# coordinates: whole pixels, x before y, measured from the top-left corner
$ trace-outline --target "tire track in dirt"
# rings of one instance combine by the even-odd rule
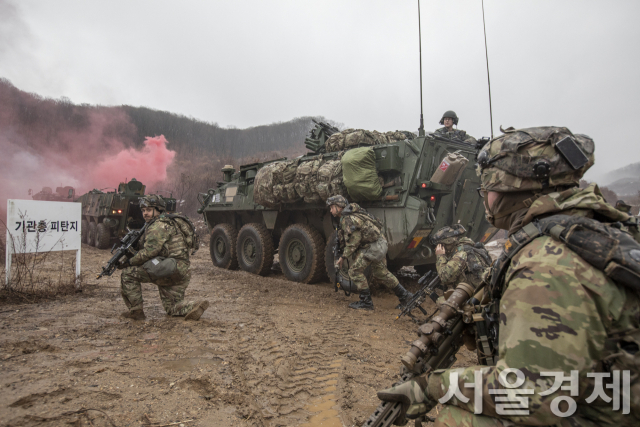
[[[245,386],[260,413],[265,425],[274,425],[343,426],[338,414],[338,398],[341,394],[343,359],[338,353],[354,344],[354,337],[346,332],[343,324],[337,321],[325,321],[320,330],[307,330],[312,326],[318,328],[311,323],[306,327],[304,319],[297,324],[285,324],[271,314],[267,308],[258,305],[254,308],[257,319],[241,342],[237,343],[235,351],[240,364],[236,369],[242,371],[246,382]]]

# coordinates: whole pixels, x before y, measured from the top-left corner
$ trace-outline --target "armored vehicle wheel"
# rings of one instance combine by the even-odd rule
[[[95,246],[99,249],[107,249],[110,245],[110,239],[111,239],[109,227],[102,223],[97,225],[95,239]]]
[[[250,223],[243,226],[238,234],[237,245],[237,253],[238,263],[241,269],[251,273],[263,276],[267,275],[270,271],[273,263],[274,249],[273,240],[271,234],[263,224],[255,223]]]
[[[237,236],[238,236],[237,230],[231,224],[218,224],[213,228],[210,240],[210,254],[213,264],[218,267],[230,270],[236,270],[238,267],[238,261],[236,249]]]
[[[334,256],[334,248],[336,239],[336,235],[335,230],[329,238],[326,245],[325,250],[325,258],[326,272],[328,276],[331,283],[334,283],[336,275],[335,262],[336,264],[337,260]],[[372,275],[372,270],[370,266],[364,270],[365,276],[370,283]],[[348,270],[348,264],[343,264],[343,270],[346,271]]]
[[[87,242],[88,244],[88,230],[89,224],[87,220],[82,220],[81,223],[81,242],[86,244]]]
[[[310,284],[318,281],[324,276],[324,263],[323,250],[324,240],[321,234],[317,230],[310,226],[305,224],[293,224],[284,231],[279,243],[279,256],[280,266],[285,276],[290,280]]]
[[[415,271],[421,276],[425,274],[430,271],[434,271],[437,269],[436,268],[435,264],[423,264],[421,265],[417,265],[413,266]]]
[[[90,222],[88,227],[87,244],[93,246],[97,245],[96,244],[96,240],[97,224],[93,222]]]

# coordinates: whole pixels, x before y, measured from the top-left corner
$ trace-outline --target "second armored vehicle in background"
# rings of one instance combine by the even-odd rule
[[[480,185],[474,169],[477,152],[477,146],[459,141],[444,139],[432,134],[416,137],[409,133],[406,139],[370,147],[375,154],[375,172],[381,183],[382,192],[377,199],[358,203],[383,222],[383,232],[388,242],[387,260],[391,271],[411,265],[421,274],[433,268],[436,260],[435,248],[429,241],[430,234],[443,226],[458,223],[467,228],[467,236],[476,241],[486,242],[497,230],[486,221],[483,204],[477,190]],[[254,199],[254,182],[259,169],[285,158],[270,162],[241,165],[238,171],[231,167],[223,169],[224,179],[217,188],[201,194],[199,198],[202,206],[199,210],[211,231],[210,249],[213,265],[228,269],[240,268],[256,274],[265,275],[270,271],[274,253],[278,251],[281,270],[289,280],[307,283],[316,282],[327,274],[332,280],[335,275],[333,248],[335,240],[334,223],[324,203],[308,203],[301,200],[270,207],[257,204]],[[327,152],[325,141],[338,130],[320,122],[312,132],[305,145],[314,152],[295,160],[301,164],[315,159],[324,162],[340,159],[342,154],[338,152]]]
[[[120,183],[117,191],[105,192],[95,189],[81,196],[77,201],[82,203],[82,221],[81,228],[82,242],[101,249],[107,249],[113,240],[123,237],[127,233],[127,229],[139,229],[144,225],[144,221],[138,200],[145,194],[145,186],[134,178],[128,182]],[[165,199],[168,212],[176,212],[176,200],[170,197]]]
[[[55,193],[53,192],[51,187],[43,187],[41,191],[37,193],[32,194],[32,190],[29,190],[29,195],[33,195],[32,196],[33,200],[49,201],[70,202],[75,202],[75,189],[69,185],[64,187],[57,187]]]

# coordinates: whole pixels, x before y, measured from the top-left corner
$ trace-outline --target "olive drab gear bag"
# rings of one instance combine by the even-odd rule
[[[143,268],[149,275],[152,281],[159,279],[168,278],[174,275],[178,272],[176,259],[172,258],[156,257],[143,264]]]
[[[179,214],[165,214],[164,217],[169,218],[179,231],[182,235],[184,240],[185,245],[192,255],[196,253],[200,246],[200,239],[197,233],[194,225],[189,218],[183,215]]]
[[[375,158],[375,154],[372,148],[368,147],[362,147],[349,150],[341,157],[344,182],[350,197],[355,201],[366,200],[377,200],[381,197],[383,190],[377,175]]]
[[[480,279],[482,274],[485,270],[488,267],[492,264],[492,260],[483,243],[478,242],[473,246],[463,243],[462,248],[467,254],[467,267],[469,272]]]

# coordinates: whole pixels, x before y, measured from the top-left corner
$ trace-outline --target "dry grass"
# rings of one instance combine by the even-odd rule
[[[26,242],[24,236],[13,237],[9,243],[13,247],[10,280],[6,282],[5,243],[2,244],[2,256],[3,266],[0,278],[2,285],[0,292],[0,301],[6,303],[32,303],[46,299],[52,299],[62,295],[67,295],[80,291],[83,280],[82,275],[76,280],[76,251],[37,251],[33,253],[26,253]]]

